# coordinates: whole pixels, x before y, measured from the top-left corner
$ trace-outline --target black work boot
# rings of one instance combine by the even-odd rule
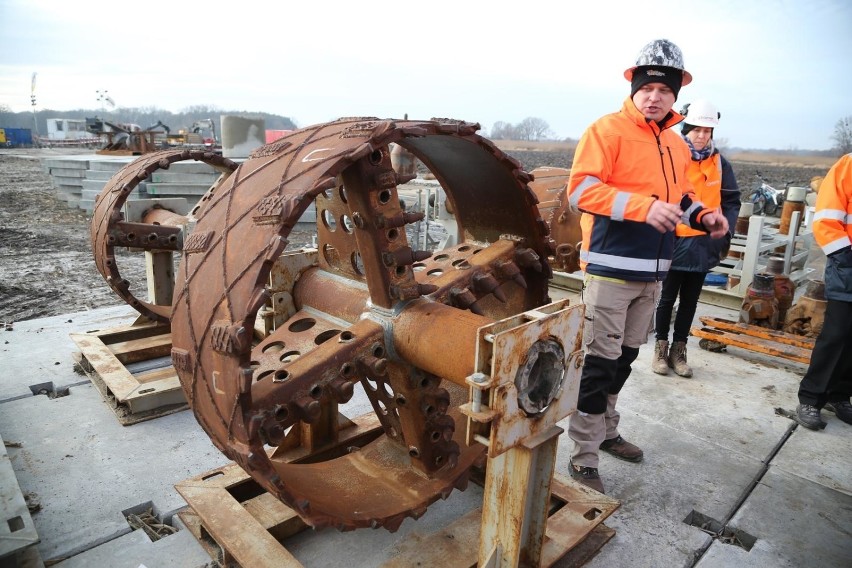
[[[605,493],[603,484],[598,472],[597,468],[578,466],[569,461],[570,471],[571,477],[580,483],[602,494]]]
[[[797,422],[808,429],[815,430],[825,429],[826,423],[821,418],[820,409],[814,406],[806,404],[799,404],[796,410]]]
[[[842,421],[848,424],[852,424],[852,404],[848,401],[836,401],[832,402],[827,402],[823,408],[832,412]]]

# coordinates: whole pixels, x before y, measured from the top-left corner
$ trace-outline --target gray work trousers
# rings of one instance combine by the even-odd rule
[[[572,463],[578,466],[598,468],[599,446],[606,439],[612,439],[619,435],[617,427],[620,419],[616,406],[621,385],[616,386],[616,392],[609,392],[608,385],[615,383],[618,367],[614,364],[623,354],[622,347],[637,349],[641,345],[646,343],[653,326],[653,317],[660,291],[660,282],[620,282],[587,276],[583,288],[583,301],[585,305],[584,338],[584,350],[588,360],[584,364],[584,375],[581,381],[581,400],[577,402],[579,410],[571,415],[569,421],[569,436],[574,442],[572,453]],[[591,392],[595,396],[606,396],[605,411],[601,413],[582,412],[584,406],[603,407],[603,400],[596,404],[583,399],[583,392]],[[606,376],[602,377],[599,368],[597,373],[587,372],[586,365],[592,365],[596,362],[609,361],[614,363],[606,367]],[[603,388],[595,389],[583,384],[583,380],[603,383]]]

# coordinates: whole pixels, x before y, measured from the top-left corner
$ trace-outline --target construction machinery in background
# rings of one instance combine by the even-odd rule
[[[196,121],[187,129],[181,129],[176,133],[168,133],[166,137],[166,147],[211,148],[215,148],[220,146],[215,124],[214,120],[209,118]]]
[[[106,138],[106,145],[95,153],[105,155],[142,155],[157,150],[157,136],[166,134],[166,130],[157,130],[156,128],[163,125],[158,121],[157,125],[144,129],[135,124],[111,122],[98,117],[86,118],[86,127],[87,131],[102,138]]]
[[[86,119],[86,130],[91,133],[106,140],[106,144],[95,153],[106,155],[143,155],[157,150],[172,148],[213,149],[220,147],[214,120],[209,118],[196,121],[188,128],[175,132],[161,121],[144,129],[137,124],[113,122],[97,117]]]

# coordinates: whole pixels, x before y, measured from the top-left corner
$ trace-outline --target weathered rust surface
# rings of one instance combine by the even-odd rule
[[[199,212],[195,230],[185,243],[174,296],[172,319],[172,359],[189,402],[200,424],[223,453],[243,467],[260,486],[287,504],[312,526],[397,528],[406,517],[418,518],[432,502],[466,486],[470,468],[484,459],[485,446],[465,444],[465,427],[458,407],[467,402],[469,389],[454,383],[464,370],[440,363],[444,360],[469,361],[472,373],[475,342],[408,342],[436,320],[447,337],[470,336],[470,324],[500,320],[547,303],[549,232],[536,207],[537,200],[519,163],[476,134],[479,125],[452,120],[396,121],[359,117],[303,128],[258,150],[221,185]],[[407,180],[393,171],[387,145],[396,143],[413,153],[437,177],[452,204],[463,243],[434,256],[411,249],[404,228],[421,217],[401,210],[396,185]],[[287,235],[311,202],[317,203],[318,263],[302,270],[292,292],[294,313],[257,345],[252,342],[258,311],[269,304],[270,271],[287,247]],[[336,444],[335,406],[348,400],[359,383],[370,399],[384,434],[342,456],[293,464],[266,450],[291,443],[293,428],[314,435],[313,444]]]
[[[752,351],[799,362],[806,364],[810,363],[811,354],[815,340],[814,339],[769,329],[762,326],[753,325],[717,318],[701,317],[702,328],[692,327],[691,335],[726,345],[731,345]]]
[[[572,212],[569,207],[567,193],[567,185],[570,173],[570,169],[550,167],[539,167],[529,173],[535,177],[529,187],[534,191],[539,201],[538,207],[544,220],[548,223],[551,233],[551,238],[555,243],[555,252],[553,259],[555,269],[570,273],[580,269],[579,260],[579,250],[582,237],[580,222],[581,214]]]
[[[131,283],[122,277],[116,261],[115,247],[129,247],[151,251],[177,251],[184,247],[182,225],[187,219],[166,210],[150,211],[145,217],[146,223],[125,222],[122,209],[130,193],[154,172],[160,169],[168,169],[171,164],[179,161],[190,160],[202,161],[218,169],[224,173],[233,171],[238,166],[235,162],[210,152],[179,150],[169,150],[150,153],[119,170],[106,184],[96,200],[91,223],[91,240],[96,267],[108,284],[123,300],[152,321],[168,322],[171,311],[171,305],[157,305],[136,297],[131,288]],[[202,199],[200,203],[206,202],[210,196],[210,191]]]

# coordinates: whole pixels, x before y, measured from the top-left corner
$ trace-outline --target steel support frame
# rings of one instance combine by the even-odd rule
[[[483,443],[489,447],[483,500],[478,559],[478,567],[541,566],[559,435],[564,431],[555,424],[575,411],[582,358],[581,346],[584,305],[570,306],[566,299],[481,327],[476,355],[476,373],[466,379],[471,388],[471,403],[462,406],[462,412],[468,416],[468,443]],[[560,389],[546,409],[536,416],[527,416],[519,407],[516,380],[535,342],[556,339],[562,344],[564,355]]]
[[[478,561],[480,567],[540,566],[547,524],[552,480],[555,468],[558,439],[564,429],[554,426],[548,431],[496,457],[490,459],[487,466],[484,490]]]

